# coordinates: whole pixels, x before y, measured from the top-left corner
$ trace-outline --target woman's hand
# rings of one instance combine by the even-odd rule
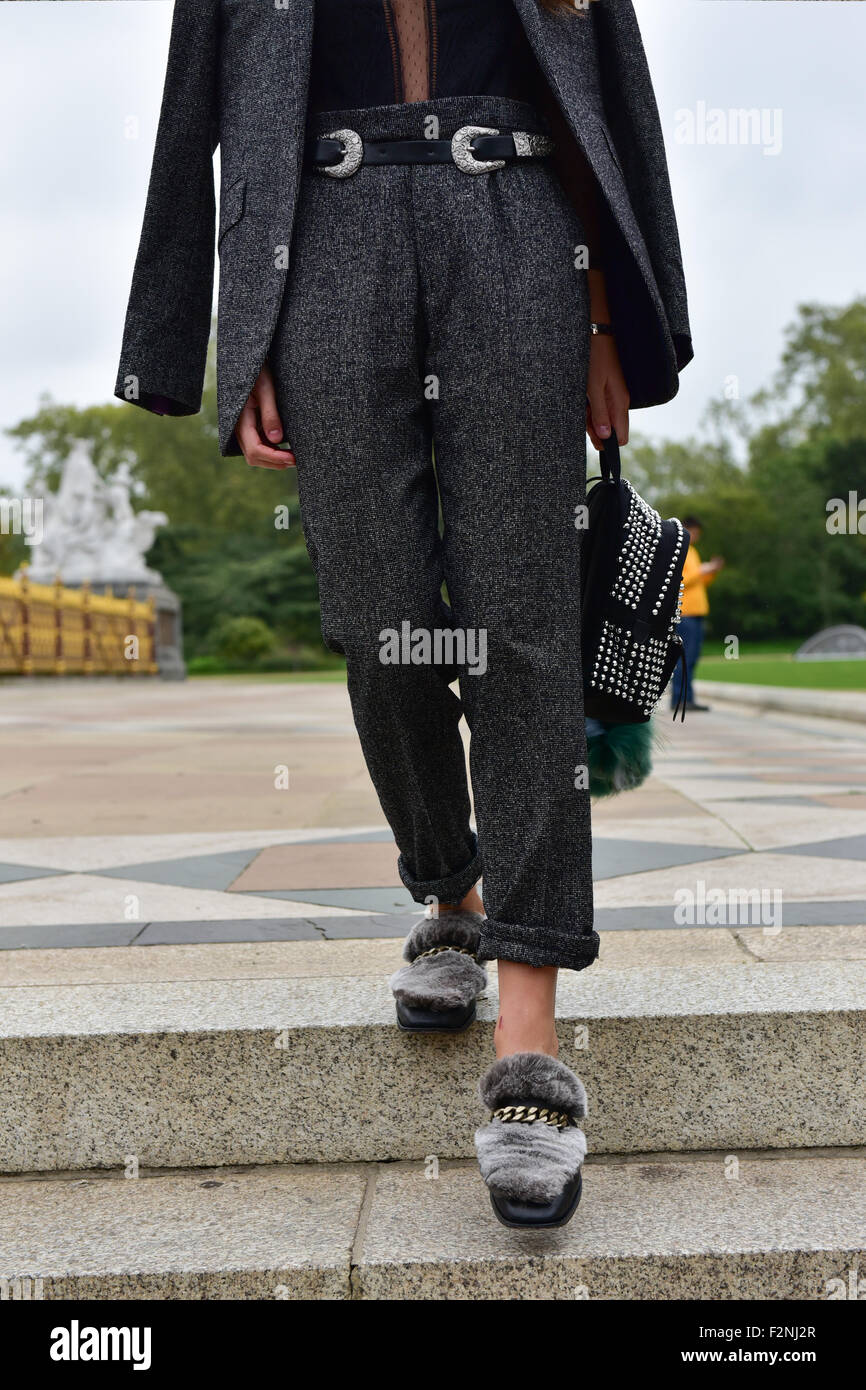
[[[586,427],[593,446],[600,452],[611,435],[611,427],[615,430],[619,444],[627,444],[629,434],[629,395],[620,363],[614,337],[610,335],[593,335],[591,339],[589,371],[587,385],[587,404]]]
[[[265,364],[240,415],[235,433],[244,457],[249,465],[274,469],[284,469],[295,465],[295,457],[291,451],[272,447],[283,439],[283,428],[277,408],[273,377],[267,364]],[[265,439],[270,440],[271,444],[264,443]]]

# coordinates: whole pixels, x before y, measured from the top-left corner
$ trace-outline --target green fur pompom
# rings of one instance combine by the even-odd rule
[[[652,746],[654,738],[651,722],[636,724],[600,724],[594,720],[587,720],[587,736],[590,796],[601,799],[640,786],[652,771]]]

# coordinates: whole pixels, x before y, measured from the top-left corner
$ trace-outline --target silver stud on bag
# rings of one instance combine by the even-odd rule
[[[624,621],[632,622],[630,613],[642,611],[664,623],[664,634],[636,632],[617,623],[616,618],[603,617],[589,686],[599,693],[635,706],[646,719],[650,717],[662,694],[669,657],[681,613],[683,585],[679,580],[675,606],[671,586],[683,552],[685,537],[681,523],[673,517],[668,523],[623,480],[628,498],[628,514],[621,524],[622,539],[614,578],[609,597],[624,611]],[[664,545],[665,527],[673,523],[677,529],[672,554],[667,554],[668,563],[659,562],[659,550]]]

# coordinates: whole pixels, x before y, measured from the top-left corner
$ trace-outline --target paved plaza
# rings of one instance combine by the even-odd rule
[[[6,683],[0,690],[0,947],[13,948],[379,939],[404,936],[416,908],[398,879],[395,848],[363,764],[343,683],[235,679],[139,684],[115,681]],[[783,933],[761,931],[761,920],[750,921],[763,952],[808,953],[810,928],[837,928],[846,951],[866,950],[866,723],[720,704],[677,725],[662,713],[655,776],[643,788],[596,805],[593,818],[597,924],[602,933],[719,926],[700,903],[715,891],[764,894],[765,902],[781,901]],[[684,921],[675,894],[694,893],[695,909]]]
[[[567,1229],[527,1235],[497,1225],[473,1153],[478,1077],[489,1062],[499,996],[494,964],[472,1028],[458,1038],[408,1036],[396,1028],[388,981],[414,910],[396,878],[396,854],[360,756],[342,683],[217,679],[174,684],[35,682],[0,687],[0,1045],[6,1124],[0,1134],[0,1274],[39,1284],[41,1298],[290,1299],[824,1299],[848,1288],[866,1249],[866,1107],[861,1083],[866,989],[866,721],[724,703],[675,727],[663,715],[655,775],[644,788],[596,806],[594,851],[601,957],[587,972],[563,972],[556,1011],[560,1056],[579,1071],[590,1097],[584,1202]],[[703,905],[752,892],[783,910],[773,924],[714,915]],[[692,913],[676,918],[681,895],[692,895]]]

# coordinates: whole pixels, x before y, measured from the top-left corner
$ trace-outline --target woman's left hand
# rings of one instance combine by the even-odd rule
[[[611,335],[592,335],[590,342],[590,359],[587,388],[586,428],[593,446],[600,452],[614,428],[620,445],[627,444],[629,435],[629,395],[620,363],[615,338]]]

